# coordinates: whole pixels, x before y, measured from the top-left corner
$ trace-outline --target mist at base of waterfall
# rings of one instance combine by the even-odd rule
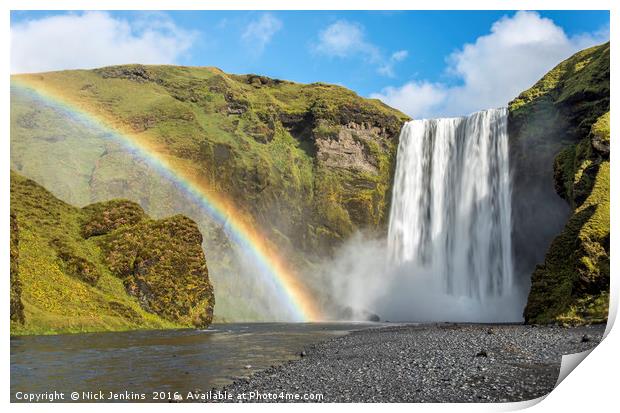
[[[330,261],[323,264],[323,273],[331,295],[336,298],[340,307],[353,310],[346,316],[352,320],[366,320],[369,314],[377,314],[382,321],[401,322],[474,322],[486,323],[523,322],[522,315],[527,296],[527,289],[518,285],[505,295],[475,298],[464,295],[447,294],[439,273],[410,262],[395,266],[390,265],[386,239],[369,239],[358,233],[341,247]]]

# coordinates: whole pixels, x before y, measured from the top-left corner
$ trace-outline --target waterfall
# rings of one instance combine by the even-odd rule
[[[422,269],[439,278],[444,293],[451,296],[467,297],[482,301],[512,294],[513,282],[513,267],[511,249],[511,191],[508,161],[507,108],[480,111],[467,117],[409,121],[403,126],[399,142],[388,233],[388,252],[391,265]]]

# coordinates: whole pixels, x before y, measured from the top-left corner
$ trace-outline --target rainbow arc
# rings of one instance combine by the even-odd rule
[[[98,128],[105,132],[105,137],[118,143],[126,150],[142,159],[165,179],[171,182],[194,202],[212,219],[225,227],[231,240],[250,256],[258,267],[260,273],[272,280],[275,287],[276,298],[287,306],[295,322],[320,321],[322,316],[311,294],[299,280],[297,274],[277,252],[276,246],[269,242],[249,217],[237,208],[224,194],[212,189],[208,183],[164,153],[163,149],[148,143],[137,134],[125,131],[98,111],[92,110],[83,102],[75,102],[60,90],[49,85],[40,76],[24,75],[12,76],[11,86],[61,111],[84,124]]]

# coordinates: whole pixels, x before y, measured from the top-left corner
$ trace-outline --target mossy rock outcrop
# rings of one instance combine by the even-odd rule
[[[127,225],[107,233],[97,241],[104,252],[105,262],[113,274],[123,279],[125,287],[129,294],[136,297],[144,309],[172,321],[189,319],[194,326],[205,328],[212,322],[214,298],[212,287],[208,281],[208,272],[202,247],[202,236],[195,222],[182,215],[178,215],[157,221],[144,220],[134,225]]]
[[[214,299],[202,246],[202,236],[195,222],[186,217],[179,215],[160,220],[153,220],[136,204],[130,201],[120,200],[98,203],[80,209],[64,203],[38,184],[11,171],[11,334],[49,334],[53,333],[135,329],[139,328],[206,327],[212,322]]]
[[[522,273],[533,272],[530,291],[524,314],[526,321],[538,323],[557,322],[573,323],[604,322],[607,318],[609,290],[609,42],[580,52],[558,65],[531,88],[509,104],[509,130],[511,142],[511,165],[514,177],[513,200],[514,240],[517,270]]]
[[[11,214],[10,217],[10,297],[10,317],[11,321],[23,324],[24,320],[23,305],[21,298],[21,283],[19,277],[19,228],[15,214]]]

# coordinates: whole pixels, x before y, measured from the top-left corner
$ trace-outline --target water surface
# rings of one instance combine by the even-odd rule
[[[205,391],[231,383],[234,378],[248,375],[257,370],[299,357],[299,353],[304,346],[358,329],[378,325],[366,323],[253,323],[249,324],[214,324],[207,330],[170,330],[94,333],[48,336],[11,337],[11,397],[14,402],[17,391],[32,393],[45,392],[138,392],[168,391],[185,393],[197,389]]]

